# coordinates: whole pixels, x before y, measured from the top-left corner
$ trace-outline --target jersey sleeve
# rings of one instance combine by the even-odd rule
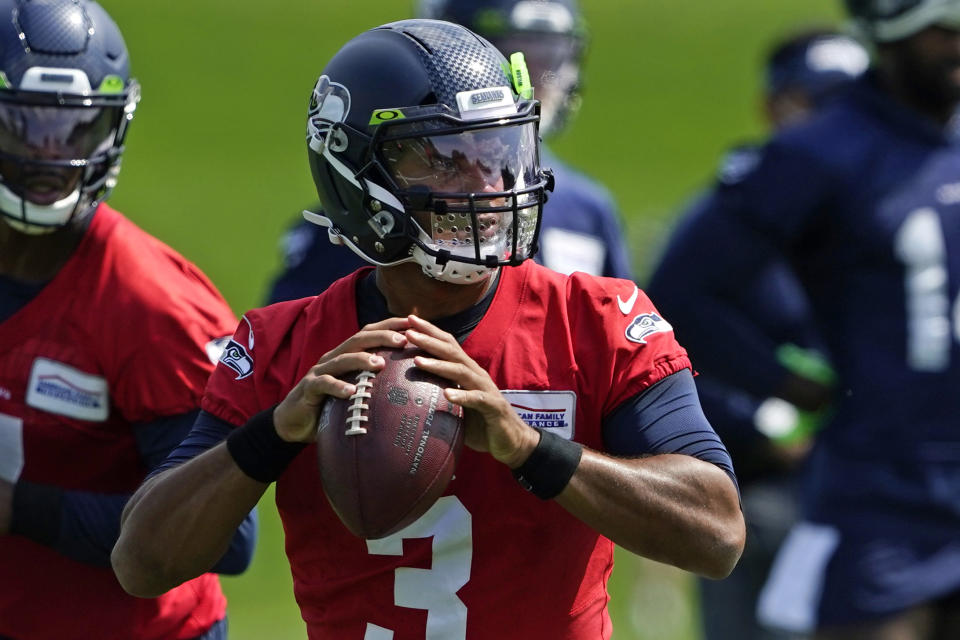
[[[225,346],[218,362],[208,382],[201,404],[202,409],[213,416],[236,426],[243,425],[248,419],[261,410],[258,401],[256,380],[255,355],[256,337],[249,315],[243,316],[236,330]]]
[[[119,335],[104,338],[116,341],[117,364],[111,384],[114,403],[127,421],[134,423],[150,422],[160,417],[182,414],[197,409],[207,380],[213,368],[221,346],[235,324],[235,317],[219,293],[199,274],[183,273],[185,282],[148,298],[140,286],[123,304],[125,317]]]
[[[642,392],[666,377],[691,366],[686,350],[675,340],[672,326],[659,312],[644,292],[631,281],[608,278],[595,278],[575,273],[571,280],[574,314],[574,339],[578,362],[584,373],[584,379],[593,381],[594,390],[603,405],[602,415],[608,415],[629,398]]]
[[[227,342],[204,392],[201,408],[216,418],[236,426],[242,425],[255,414],[281,401],[303,374],[300,361],[304,350],[302,340],[305,331],[298,322],[302,312],[314,298],[303,298],[249,311],[243,316],[234,333]]]

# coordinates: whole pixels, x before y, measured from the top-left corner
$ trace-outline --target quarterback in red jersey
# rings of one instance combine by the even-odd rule
[[[109,565],[109,553],[117,537],[123,505],[140,483],[186,435],[198,412],[203,387],[236,320],[221,295],[195,266],[103,203],[115,183],[127,128],[139,100],[139,86],[129,76],[127,51],[117,26],[98,4],[88,0],[0,1],[0,231],[0,638],[15,640],[105,639],[150,640],[220,639],[225,637],[225,600],[215,574],[206,572],[154,599],[134,599],[121,588]],[[215,567],[218,571],[239,572],[248,564],[255,530],[253,515],[244,516],[233,550]]]
[[[274,480],[298,602],[311,639],[610,638],[607,585],[614,545],[718,579],[730,572],[743,547],[744,527],[730,459],[698,406],[686,352],[675,342],[671,327],[633,282],[582,274],[562,275],[527,260],[536,250],[539,217],[553,178],[538,161],[538,112],[521,55],[507,61],[492,45],[461,26],[432,20],[407,20],[378,27],[353,39],[328,63],[313,92],[308,125],[311,166],[325,213],[304,215],[372,263],[315,296],[246,313],[209,383],[196,426],[165,471],[145,481],[125,510],[121,534],[111,559],[122,585],[135,595],[152,596],[198,574],[227,546],[234,526]],[[447,491],[423,517],[395,534],[374,541],[355,538],[340,522],[323,495],[314,447],[319,405],[326,396],[349,397],[357,389],[343,378],[351,371],[384,367],[376,347],[414,345],[431,355],[415,358],[417,366],[452,381],[444,393],[467,410],[465,450]]]

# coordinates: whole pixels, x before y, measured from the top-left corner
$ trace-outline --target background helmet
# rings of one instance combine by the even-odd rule
[[[795,35],[777,45],[767,56],[765,91],[769,97],[788,91],[800,91],[811,100],[811,107],[817,107],[837,92],[845,88],[865,71],[869,64],[869,54],[859,42],[850,36],[828,30],[812,30]]]
[[[939,24],[953,28],[960,28],[960,0],[844,0],[846,8],[856,25],[868,39],[874,42],[890,42],[906,38],[932,25]]]
[[[561,130],[567,119],[579,106],[580,71],[586,44],[586,30],[584,21],[576,0],[418,0],[415,10],[416,17],[450,21],[463,25],[490,41],[506,56],[519,50],[525,54],[536,96],[541,103],[541,130],[545,136]]]
[[[119,169],[125,134],[139,99],[139,85],[129,77],[128,51],[116,25],[100,5],[90,0],[0,0],[0,212],[8,224],[25,233],[42,233],[56,230],[92,212],[114,187]]]
[[[308,116],[308,155],[323,214],[303,213],[308,220],[327,227],[332,243],[345,244],[367,261],[384,266],[415,260],[428,275],[447,282],[468,283],[484,279],[497,266],[518,264],[536,253],[540,214],[553,178],[538,165],[538,110],[520,54],[509,63],[494,46],[460,25],[418,18],[384,25],[353,38],[330,60],[313,90]]]

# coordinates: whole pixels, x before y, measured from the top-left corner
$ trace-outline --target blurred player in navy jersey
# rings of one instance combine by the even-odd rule
[[[606,583],[613,566],[614,546],[717,579],[729,573],[743,548],[744,526],[729,456],[700,410],[688,358],[666,322],[632,280],[555,272],[530,260],[537,245],[538,223],[553,176],[539,165],[538,114],[523,56],[511,54],[509,62],[494,46],[459,24],[415,19],[388,24],[353,37],[327,64],[313,91],[308,119],[309,162],[324,212],[307,217],[376,268],[364,267],[315,295],[247,312],[210,380],[197,423],[164,472],[149,479],[130,500],[112,562],[124,586],[137,595],[155,595],[200,572],[223,548],[237,522],[274,480],[297,599],[311,639],[376,640],[387,638],[597,640],[612,637]],[[385,361],[372,350],[407,345],[424,349],[415,366],[451,381],[445,397],[465,409],[465,447],[446,493],[416,522],[381,540],[362,540],[349,533],[328,503],[321,486],[315,439],[325,397],[357,398],[356,371],[382,369]]]
[[[418,18],[438,19],[462,24],[491,41],[502,52],[522,51],[525,55],[537,98],[542,104],[541,136],[549,137],[559,132],[579,106],[580,71],[586,44],[585,25],[576,0],[420,0],[414,10]],[[599,275],[632,279],[632,269],[619,214],[609,193],[599,184],[561,161],[542,147],[542,164],[552,169],[557,184],[546,208],[536,261],[562,273],[578,271]],[[273,282],[269,296],[271,302],[314,295],[339,278],[366,264],[351,252],[331,247],[322,228],[301,220],[283,238],[285,270]]]
[[[683,295],[657,298],[703,369],[760,397],[777,396],[805,411],[831,407],[802,470],[801,517],[781,548],[758,602],[758,615],[762,624],[790,632],[814,632],[818,638],[960,638],[960,432],[957,428],[960,358],[957,304],[960,276],[960,157],[955,116],[960,94],[960,0],[847,0],[846,8],[873,51],[871,69],[846,93],[805,122],[781,131],[751,162],[722,181],[715,195],[683,229],[687,245],[700,247],[685,278],[664,279],[657,292],[679,285]],[[803,288],[815,334],[821,338],[837,376],[835,388],[777,359],[782,337],[767,331],[764,307],[739,300],[746,283],[774,261],[785,260]]]
[[[722,581],[699,580],[702,623],[706,640],[776,639],[786,636],[777,631],[764,629],[756,623],[755,604],[777,550],[796,519],[796,470],[809,449],[811,431],[824,419],[820,412],[803,411],[783,399],[755,394],[726,382],[732,377],[720,368],[718,376],[712,363],[725,355],[694,353],[700,374],[696,383],[704,411],[730,451],[740,480],[748,536],[743,557],[731,576]],[[842,95],[868,66],[868,52],[852,37],[820,28],[797,33],[777,43],[765,59],[764,114],[775,131],[798,124]],[[784,260],[778,260],[767,266],[748,286],[741,285],[730,303],[749,309],[753,319],[779,346],[779,360],[799,374],[813,377],[826,385],[832,384],[833,374],[825,360],[804,293]],[[743,145],[729,152],[718,172],[717,183],[684,213],[647,290],[664,310],[687,302],[687,281],[701,279],[703,242],[714,241],[700,232],[701,216],[715,206],[725,183],[737,180],[757,163],[762,153],[760,145]],[[702,348],[723,349],[713,338],[711,326],[699,323],[676,325],[680,335],[703,333]]]
[[[121,511],[130,494],[184,437],[197,414],[202,390],[235,319],[224,300],[199,269],[103,203],[116,182],[126,133],[140,98],[139,84],[130,77],[127,48],[114,22],[98,4],[89,0],[0,0],[0,637],[5,640],[218,639],[226,637],[225,601],[217,576],[209,572],[150,601],[131,597],[119,586],[108,557],[118,534]],[[253,513],[245,517],[229,551],[210,570],[237,574],[249,564],[256,530]]]

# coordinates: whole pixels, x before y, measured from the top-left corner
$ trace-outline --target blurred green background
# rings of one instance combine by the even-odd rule
[[[409,16],[407,0],[255,2],[251,0],[194,0],[180,3],[103,0],[125,35],[144,94],[128,142],[123,172],[111,204],[192,259],[212,278],[238,313],[262,303],[269,278],[279,265],[278,238],[298,213],[315,198],[305,155],[305,112],[309,93],[326,60],[352,35],[382,23]],[[551,145],[560,156],[608,184],[618,201],[627,224],[637,275],[643,283],[677,209],[710,178],[720,155],[729,145],[763,135],[759,104],[762,56],[773,39],[806,25],[837,23],[839,0],[581,0],[591,30],[583,108],[571,127]],[[232,640],[304,640],[304,627],[292,597],[291,582],[271,491],[261,503],[261,538],[252,567],[244,576],[223,579],[229,600]],[[674,570],[620,553],[611,586],[616,639],[690,640],[698,637],[696,605],[690,594],[690,578]]]

